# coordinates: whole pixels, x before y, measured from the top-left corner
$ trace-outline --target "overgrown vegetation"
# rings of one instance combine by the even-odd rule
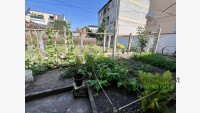
[[[158,112],[163,113],[168,112],[168,109],[166,105],[169,98],[170,92],[172,92],[173,91],[175,86],[175,82],[172,78],[172,73],[169,71],[164,72],[163,75],[158,74],[158,73],[154,75],[150,73],[146,73],[141,71],[139,71],[139,76],[138,78],[142,84],[141,84],[144,88],[144,92],[141,93],[141,96],[138,97],[141,98],[148,95],[149,94],[155,92],[153,91],[157,91],[156,93],[143,99],[142,102],[142,107],[143,111],[149,113],[149,112],[153,113]]]
[[[137,60],[147,63],[159,68],[164,68],[162,69],[173,71],[173,72],[176,71],[176,61],[165,56],[162,56],[148,52],[144,53],[140,54],[142,55],[137,54],[133,54],[131,57]]]
[[[116,62],[115,59],[111,58],[101,54],[102,55],[98,55],[86,54],[85,57],[86,62],[86,66],[89,68],[93,68],[95,71],[96,75],[97,75],[101,85],[107,88],[112,85],[116,85],[119,87],[124,87],[129,93],[137,90],[136,89],[137,82],[135,78],[129,79],[128,77],[129,69],[124,65]],[[94,80],[89,80],[89,83],[90,81],[92,87],[98,91],[100,90],[100,86],[98,85],[97,80],[93,77]]]
[[[26,57],[25,64],[26,65],[25,69],[29,69],[32,70],[34,75],[40,73],[41,73],[46,70],[50,68],[54,68],[56,67],[63,66],[74,65],[75,63],[75,55],[74,48],[71,43],[71,33],[69,29],[71,24],[70,20],[66,25],[66,32],[67,38],[68,50],[64,57],[65,57],[66,60],[62,60],[61,56],[63,52],[59,53],[59,51],[63,51],[63,48],[56,47],[56,40],[54,32],[53,33],[54,28],[51,26],[48,27],[46,33],[48,36],[47,44],[47,48],[44,52],[44,53],[37,55],[39,56],[34,56],[34,57],[29,59],[26,53]],[[30,45],[32,45],[34,44],[32,40],[28,40]],[[35,50],[37,54],[38,52],[38,50],[33,49],[29,51],[30,54],[30,51],[33,51],[32,54]],[[64,49],[64,54],[65,52],[65,47]]]

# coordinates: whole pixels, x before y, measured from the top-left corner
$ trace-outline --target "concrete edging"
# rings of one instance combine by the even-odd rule
[[[87,82],[85,83],[88,89],[88,93],[90,102],[91,103],[92,111],[94,113],[98,113],[94,99],[90,88],[90,86]]]
[[[37,99],[48,96],[55,94],[61,93],[66,91],[70,91],[73,90],[73,85],[69,85],[71,86],[60,87],[52,89],[48,89],[43,91],[36,92],[28,94],[25,95],[25,102],[26,102]]]

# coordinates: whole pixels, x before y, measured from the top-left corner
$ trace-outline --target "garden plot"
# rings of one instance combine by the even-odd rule
[[[176,74],[174,71],[173,73],[164,69],[152,66],[152,63],[145,63],[138,60],[127,58],[120,58],[114,59],[107,57],[103,55],[89,55],[85,57],[86,63],[84,64],[88,67],[91,67],[94,71],[93,75],[88,82],[90,82],[90,85],[93,90],[92,91],[95,103],[98,111],[103,113],[106,112],[113,112],[113,108],[108,100],[110,99],[115,107],[118,108],[128,104],[134,101],[143,97],[147,97],[125,108],[118,112],[122,113],[127,112],[139,112],[153,113],[157,112],[160,113],[164,112],[169,111],[173,113],[175,112],[174,104],[175,105],[175,100],[171,98],[175,98],[175,82]],[[144,78],[151,77],[150,79],[156,79],[160,80],[161,79],[165,80],[166,78],[170,80],[165,82],[159,81],[150,82],[142,81]],[[151,85],[156,85],[156,89],[140,88],[136,87],[142,85],[144,86],[149,84]],[[106,97],[100,86],[102,86],[109,98]],[[99,83],[94,76],[94,72],[99,79]],[[154,95],[148,96],[148,95],[158,90]],[[166,86],[171,86],[168,90]],[[157,86],[163,86],[158,88]],[[168,104],[172,102],[173,104]],[[166,67],[169,68],[171,67]]]

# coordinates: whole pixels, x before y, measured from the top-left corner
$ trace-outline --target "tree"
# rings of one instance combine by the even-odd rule
[[[106,30],[106,18],[104,16],[102,24],[99,26],[98,33],[104,33],[104,30]],[[103,38],[103,35],[99,35],[98,38]]]
[[[63,30],[64,26],[68,26],[67,25],[66,21],[58,20],[54,20],[54,29],[57,30]]]
[[[145,48],[148,41],[148,36],[147,38],[148,29],[147,31],[146,27],[143,27],[139,26],[137,30],[138,38],[137,44],[138,48],[137,46],[137,51],[141,53],[142,52],[144,52],[144,48]]]

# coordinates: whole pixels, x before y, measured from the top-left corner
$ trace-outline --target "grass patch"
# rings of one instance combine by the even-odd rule
[[[173,72],[176,71],[176,61],[173,59],[171,59],[165,56],[162,56],[148,52],[146,53],[142,53],[141,55],[137,54],[134,54],[130,57],[135,59],[141,61],[145,63],[151,64],[151,65],[156,67],[166,69],[164,70],[169,70]]]

